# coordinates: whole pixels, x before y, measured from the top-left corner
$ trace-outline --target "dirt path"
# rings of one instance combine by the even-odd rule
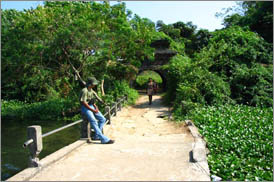
[[[143,95],[136,101],[136,105],[123,109],[123,112],[119,112],[118,117],[114,118],[112,122],[110,132],[109,130],[107,135],[115,139],[121,139],[125,137],[125,135],[134,135],[135,137],[140,136],[150,136],[154,135],[161,136],[170,134],[174,134],[187,133],[186,128],[181,124],[176,123],[168,120],[169,113],[168,108],[164,106],[161,102],[161,97],[157,95],[153,97],[153,101],[152,105],[148,105],[148,96]],[[192,137],[190,135],[187,139],[192,141]],[[165,119],[162,118],[164,115]]]
[[[189,152],[192,150],[193,138],[186,128],[179,124],[165,120],[159,116],[168,116],[168,108],[162,105],[160,96],[153,96],[153,104],[149,107],[147,96],[141,96],[137,101],[136,105],[122,109],[117,116],[112,119],[112,124],[105,126],[105,134],[116,140],[115,144],[109,145],[103,145],[96,142],[84,145],[49,167],[45,169],[30,180],[37,181],[93,181],[164,181],[205,181],[210,180],[205,174],[192,163],[189,162]]]

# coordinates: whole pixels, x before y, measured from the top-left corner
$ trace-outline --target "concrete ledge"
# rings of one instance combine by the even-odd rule
[[[194,163],[199,165],[204,172],[208,174],[206,175],[210,176],[210,172],[209,169],[207,159],[207,155],[209,152],[209,151],[206,147],[206,142],[202,139],[202,135],[199,133],[198,129],[194,124],[192,121],[188,120],[184,121],[186,122],[187,126],[191,133],[194,138],[194,143],[192,147],[192,151],[190,153],[190,161]],[[210,180],[210,178],[209,176],[209,180]]]
[[[196,140],[195,138],[195,142],[193,148],[193,157],[195,161],[200,162],[205,161],[207,160],[206,156],[207,154],[206,149],[205,145],[206,146],[204,142],[201,138],[197,138]]]
[[[22,171],[8,179],[5,181],[27,181],[31,179],[33,177],[39,172],[43,170],[43,169],[47,167],[51,164],[61,159],[77,148],[87,143],[87,140],[85,139],[81,139],[65,147],[64,147],[53,153],[40,160],[39,163],[42,165],[38,167],[28,168],[26,168],[26,169]]]

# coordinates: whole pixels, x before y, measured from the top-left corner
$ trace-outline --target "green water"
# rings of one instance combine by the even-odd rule
[[[63,121],[40,121],[35,122],[31,121],[2,121],[1,126],[1,181],[9,178],[19,172],[28,167],[29,152],[27,148],[22,148],[23,144],[27,139],[27,127],[31,125],[40,125],[42,128],[42,134],[70,123]],[[63,147],[68,145],[72,143],[80,138],[80,124],[78,124],[63,130],[57,133],[43,138],[43,149],[39,156],[40,160],[41,159]]]

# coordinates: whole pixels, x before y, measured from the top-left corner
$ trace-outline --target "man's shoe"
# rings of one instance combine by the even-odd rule
[[[100,138],[92,137],[91,136],[91,140],[98,141],[100,140]]]
[[[110,140],[106,143],[103,144],[112,144],[116,141],[112,140]]]

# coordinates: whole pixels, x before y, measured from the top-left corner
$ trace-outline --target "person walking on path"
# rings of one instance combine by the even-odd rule
[[[149,78],[149,81],[147,87],[147,94],[149,97],[149,105],[153,104],[152,103],[152,96],[154,91],[153,90],[154,83],[153,82],[152,78]]]
[[[154,94],[157,94],[158,86],[156,82],[156,81],[153,80],[153,88]]]
[[[112,140],[105,136],[102,132],[103,127],[106,121],[105,117],[102,114],[95,103],[95,99],[91,90],[98,84],[98,82],[95,77],[90,77],[92,78],[89,78],[86,84],[86,87],[81,90],[80,98],[81,110],[82,114],[86,116],[91,125],[95,132],[95,140],[101,140],[101,143],[104,144],[110,144],[114,143],[114,140]],[[98,119],[98,123],[97,121]]]

